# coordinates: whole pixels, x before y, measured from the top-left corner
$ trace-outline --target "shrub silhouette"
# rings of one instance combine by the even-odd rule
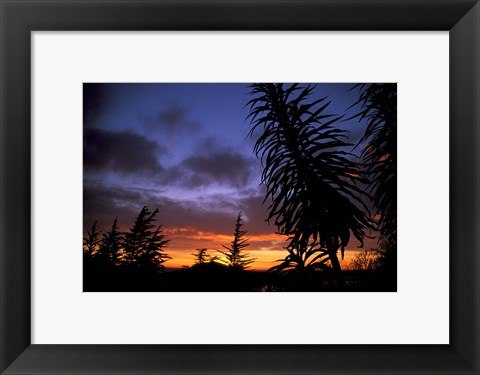
[[[370,271],[375,269],[378,267],[379,255],[377,251],[373,250],[366,250],[360,252],[356,254],[354,258],[351,262],[349,268],[356,271]]]
[[[337,254],[339,249],[343,252],[349,241],[351,232],[362,244],[367,230],[371,230],[373,226],[364,201],[368,196],[359,185],[368,181],[362,176],[358,163],[351,160],[355,156],[343,150],[350,145],[343,140],[346,136],[344,131],[333,127],[342,117],[324,113],[329,104],[325,98],[309,101],[313,88],[310,84],[304,87],[295,83],[285,88],[283,84],[260,84],[252,84],[250,94],[255,97],[249,101],[250,111],[248,117],[251,123],[250,137],[257,130],[261,132],[254,146],[254,151],[263,164],[262,183],[266,185],[267,191],[264,201],[271,200],[267,221],[273,220],[280,233],[289,236],[289,253],[284,261],[291,264],[292,252],[304,258],[307,251],[315,249],[327,252],[330,263],[341,281],[340,273],[341,269]]]

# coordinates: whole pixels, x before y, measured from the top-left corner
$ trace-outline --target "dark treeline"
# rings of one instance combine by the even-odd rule
[[[145,205],[138,214],[132,227],[126,232],[119,232],[116,218],[108,232],[102,234],[97,228],[96,220],[83,239],[83,249],[84,291],[142,291],[177,290],[188,291],[197,289],[202,290],[253,290],[259,282],[245,284],[246,271],[254,261],[245,250],[248,245],[247,231],[242,229],[243,224],[241,213],[237,215],[231,246],[223,246],[225,250],[216,250],[221,256],[210,256],[205,248],[198,249],[194,255],[194,264],[179,271],[170,272],[166,273],[164,263],[172,258],[166,253],[170,240],[163,234],[162,225],[155,225],[158,209],[152,212]]]
[[[97,229],[97,222],[94,222],[83,241],[84,258],[83,262],[84,274],[84,291],[94,290],[98,287],[104,289],[104,284],[111,285],[125,279],[129,279],[133,282],[140,280],[140,282],[147,282],[165,269],[163,263],[172,258],[164,252],[169,243],[162,231],[162,225],[154,225],[158,209],[152,212],[145,206],[140,211],[132,227],[126,232],[118,232],[117,219],[114,220],[111,229],[105,233],[100,233]]]
[[[155,222],[158,209],[152,212],[144,206],[129,231],[119,233],[116,218],[108,232],[100,234],[95,221],[84,239],[84,291],[91,291],[378,291],[395,291],[397,268],[396,243],[397,192],[396,159],[397,123],[397,84],[357,84],[350,89],[358,93],[358,100],[351,104],[349,117],[328,113],[329,102],[327,98],[313,98],[313,85],[259,83],[250,86],[249,118],[251,126],[249,136],[255,137],[254,152],[263,165],[261,183],[266,186],[267,221],[275,226],[278,233],[289,239],[285,258],[280,260],[267,272],[248,270],[255,260],[245,251],[248,241],[240,212],[236,218],[232,243],[210,256],[206,248],[195,249],[193,266],[167,273],[163,264],[171,258],[167,252],[170,241]],[[348,270],[342,269],[339,258],[343,259],[345,249],[353,235],[363,248],[365,238],[371,238],[371,232],[379,232],[378,248],[365,250],[356,256]],[[350,143],[347,131],[340,129],[343,121],[355,121],[366,128],[358,143]]]

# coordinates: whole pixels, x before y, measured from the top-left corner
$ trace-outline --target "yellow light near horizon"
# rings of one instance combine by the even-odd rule
[[[177,228],[170,228],[165,231],[171,241],[169,246],[165,251],[173,258],[165,263],[166,268],[181,268],[185,266],[189,267],[194,264],[194,254],[198,248],[208,248],[207,254],[211,256],[222,256],[216,250],[225,250],[222,245],[229,246],[233,238],[232,234],[217,233],[205,231],[200,231],[194,228],[188,227],[181,227]],[[286,237],[275,233],[252,235],[247,235],[250,246],[244,250],[251,256],[256,259],[249,269],[263,271],[268,269],[277,264],[279,260],[283,260],[288,253],[284,248],[287,244]],[[340,250],[338,253],[340,264],[342,268],[348,267],[355,255],[362,251],[371,247],[375,244],[374,239],[366,239],[365,247],[363,249],[355,248],[355,243],[351,244],[351,247],[345,249],[344,260],[341,260]],[[265,246],[267,242],[270,246]]]
[[[284,259],[287,254],[287,250],[281,249],[283,250],[246,250],[251,257],[256,258],[255,261],[250,268],[252,270],[265,271],[279,263],[277,261]],[[165,263],[166,268],[183,268],[184,266],[191,267],[194,263],[194,256],[190,254],[194,252],[189,249],[172,249],[168,253],[174,258]],[[351,262],[358,253],[365,250],[351,249],[346,249],[344,260],[340,260],[340,251],[338,254],[340,263],[342,268],[348,267]]]

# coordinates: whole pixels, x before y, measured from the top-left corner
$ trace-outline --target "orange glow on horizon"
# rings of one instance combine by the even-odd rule
[[[180,237],[197,240],[206,240],[229,243],[231,242],[233,238],[232,234],[223,234],[211,232],[199,231],[195,229],[190,227],[184,228],[172,228],[164,229],[164,233],[168,236],[172,237]],[[274,241],[282,242],[286,240],[286,236],[274,233],[270,234],[250,235],[247,232],[246,238],[248,238],[249,242],[269,241],[276,242]]]
[[[287,254],[286,250],[269,250],[268,252],[260,250],[248,250],[249,255],[256,259],[249,269],[253,270],[264,271],[279,263],[279,260],[283,260]],[[173,250],[169,250],[168,253],[173,258],[165,263],[165,267],[170,268],[181,268],[185,266],[189,267],[189,266],[193,265],[193,256],[191,251]],[[341,267],[344,269],[350,265],[356,254],[366,250],[364,249],[345,249],[345,255],[344,260],[341,259],[339,251],[338,255]],[[213,250],[210,255],[215,255]]]
[[[190,227],[183,228],[168,228],[163,231],[171,241],[165,252],[173,258],[165,263],[166,268],[180,268],[193,265],[195,249],[207,248],[207,255],[223,257],[217,250],[225,250],[222,245],[229,246],[233,238],[233,234],[227,234],[199,231]],[[256,258],[255,262],[251,265],[250,269],[255,270],[266,270],[274,266],[280,260],[285,258],[287,252],[283,247],[287,245],[286,236],[274,233],[268,234],[249,235],[247,232],[247,236],[249,245],[245,250],[251,257]],[[354,248],[354,244],[350,247],[345,249],[345,259],[341,261],[340,250],[338,254],[342,268],[348,266],[356,254],[368,248],[367,246],[363,249]]]

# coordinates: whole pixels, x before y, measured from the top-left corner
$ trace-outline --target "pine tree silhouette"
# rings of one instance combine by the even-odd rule
[[[242,221],[241,212],[239,212],[236,221],[235,225],[234,238],[232,242],[230,247],[222,245],[227,251],[216,250],[226,257],[226,262],[227,266],[237,269],[241,269],[242,270],[248,268],[253,263],[256,258],[251,258],[248,254],[243,251],[248,245],[249,247],[248,241],[249,239],[244,237],[247,232],[241,229],[243,225]]]
[[[100,238],[101,232],[97,231],[97,221],[95,221],[92,226],[90,230],[87,230],[87,236],[83,238],[83,247],[84,253],[90,256],[93,256],[98,250],[98,246],[101,240]]]
[[[151,235],[144,250],[141,254],[138,261],[139,265],[144,268],[149,269],[153,271],[163,271],[165,267],[164,267],[163,263],[172,258],[164,252],[164,248],[167,247],[170,242],[162,232],[162,227],[160,224],[155,231]]]
[[[124,233],[123,250],[122,260],[129,265],[136,265],[143,268],[161,270],[164,268],[163,263],[169,259],[171,259],[163,250],[171,240],[166,239],[161,229],[161,225],[154,230],[154,226],[155,218],[159,211],[158,209],[152,212],[145,205],[136,218],[134,225],[131,227],[129,232]]]
[[[210,260],[210,258],[207,254],[207,248],[200,248],[195,250],[198,252],[190,254],[194,256],[194,264],[201,264],[205,263]]]
[[[114,221],[110,230],[102,235],[102,239],[99,246],[99,251],[97,256],[105,263],[115,264],[119,262],[121,248],[123,239],[122,235],[118,230],[117,221],[117,217]]]

